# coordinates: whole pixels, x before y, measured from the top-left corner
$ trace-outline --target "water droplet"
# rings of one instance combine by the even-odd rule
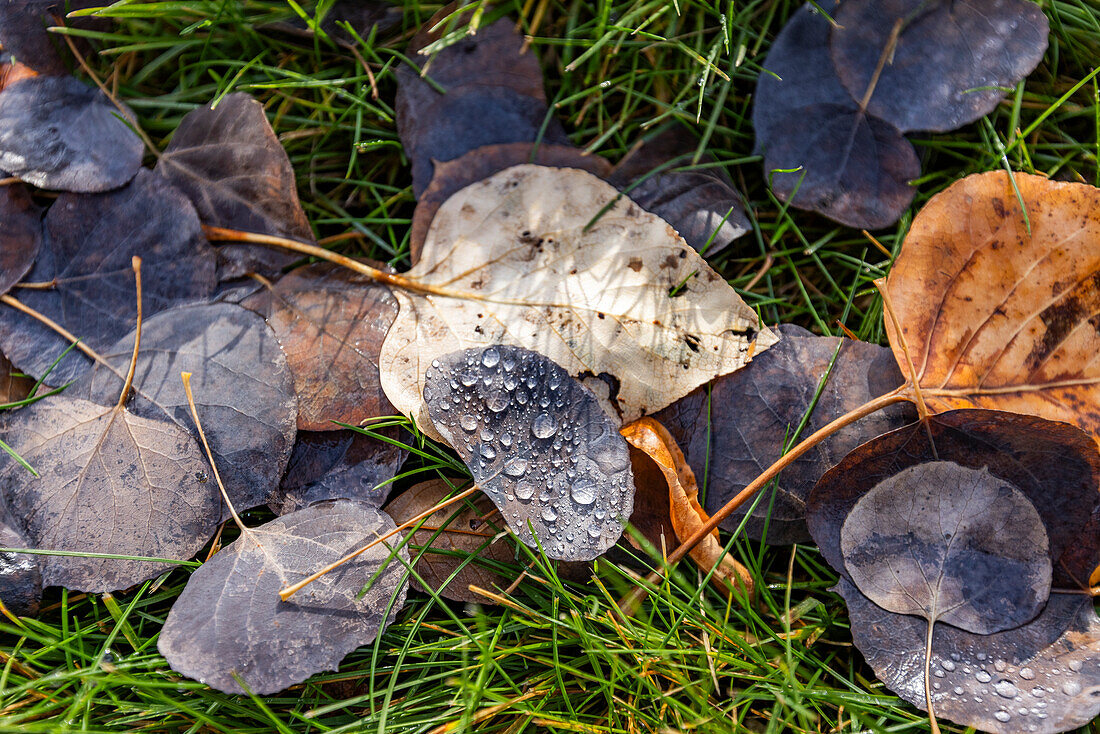
[[[1080,683],[1074,680],[1070,680],[1063,684],[1062,691],[1065,695],[1071,697],[1079,695],[1082,690]]]
[[[516,498],[522,501],[527,501],[531,500],[535,492],[535,487],[532,483],[524,482],[518,484],[514,490]]]
[[[527,404],[529,400],[529,396],[527,392],[522,390],[517,390],[515,394],[515,399],[518,404],[523,405]]]
[[[1071,660],[1068,664],[1069,670],[1076,672],[1080,672],[1083,668],[1083,662],[1080,660]]]
[[[1018,688],[1010,681],[1003,679],[995,683],[993,687],[995,692],[999,695],[1005,698],[1014,698],[1018,693]]]
[[[590,478],[582,477],[572,484],[570,491],[572,499],[579,504],[584,505],[591,505],[596,499],[597,488],[594,482]]]
[[[515,390],[518,384],[517,379],[513,376],[509,375],[504,379],[503,384],[506,390],[511,391]]]
[[[459,380],[461,384],[467,387],[471,387],[476,384],[478,377],[475,372],[468,370],[464,370],[459,373]]]
[[[539,399],[539,403],[540,407],[545,408],[549,407],[551,401],[549,397],[544,395]]]
[[[1006,723],[1011,720],[1011,715],[1008,711],[1001,710],[994,713],[994,718],[1003,723]]]
[[[551,498],[551,494],[548,489],[544,489],[540,493],[538,498],[540,502],[545,503],[549,502]]]
[[[487,368],[493,368],[500,362],[500,355],[499,350],[494,347],[490,347],[483,351],[481,361],[483,366]]]
[[[942,661],[941,666],[945,671],[951,672],[956,669],[956,663],[949,659]]]
[[[1046,691],[1040,685],[1030,690],[1030,695],[1036,698],[1040,698],[1044,696]]]
[[[482,441],[488,442],[493,440],[494,436],[492,430],[484,427],[479,431],[479,436]]]
[[[963,695],[964,691],[965,690],[961,687],[956,686],[953,690],[953,694],[959,696]]]
[[[496,457],[497,453],[494,447],[488,443],[482,443],[479,448],[479,452],[482,457],[487,460],[491,460]]]
[[[537,414],[533,422],[532,431],[536,437],[544,439],[552,437],[557,429],[556,420],[546,412]]]
[[[981,670],[975,674],[975,678],[978,682],[985,683],[989,682],[991,680],[991,676],[987,671]]]
[[[975,658],[979,661],[983,661],[987,658],[986,654],[982,652],[978,652],[977,654],[976,652]]]
[[[933,672],[934,676],[938,678],[944,678],[946,674],[941,670],[938,669]]]
[[[507,448],[511,447],[513,442],[513,438],[509,431],[501,434],[500,438],[500,442],[503,447]]]
[[[542,508],[541,515],[542,519],[547,522],[552,522],[556,520],[558,516],[556,511],[552,505],[547,504]]]
[[[1004,672],[1007,667],[1007,662],[1002,659],[997,659],[994,663],[994,667],[997,672]]]
[[[593,522],[587,528],[587,532],[590,537],[594,539],[600,538],[602,534],[602,529],[599,523]]]
[[[1033,680],[1035,677],[1035,672],[1031,668],[1025,667],[1019,671],[1019,676],[1025,680]]]
[[[516,456],[508,459],[503,466],[503,470],[504,474],[510,477],[517,478],[521,477],[526,473],[528,464],[525,458]]]
[[[476,417],[470,414],[462,414],[459,419],[459,424],[462,429],[468,432],[472,432],[477,428],[478,424]]]
[[[556,390],[560,386],[561,382],[561,378],[560,374],[556,373],[551,374],[548,380],[548,385],[551,390]]]
[[[505,410],[509,404],[509,397],[506,392],[499,391],[495,391],[487,398],[486,403],[489,409],[494,412],[499,413]]]
[[[510,355],[503,360],[503,367],[506,372],[510,372],[514,370],[516,366],[516,362],[515,358]]]

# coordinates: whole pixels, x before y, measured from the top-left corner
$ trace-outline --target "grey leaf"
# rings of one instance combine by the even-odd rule
[[[43,233],[40,210],[33,202],[25,186],[14,184],[5,186],[0,193],[0,270],[0,294],[6,293],[29,272],[40,249]]]

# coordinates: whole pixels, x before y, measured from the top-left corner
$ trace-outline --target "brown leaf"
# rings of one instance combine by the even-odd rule
[[[0,187],[0,219],[3,223],[3,228],[0,232],[0,294],[6,293],[29,272],[38,254],[43,237],[43,231],[40,209],[34,204],[26,187],[21,184],[15,183]]]
[[[666,486],[636,485],[637,493],[667,493],[668,501],[666,508],[677,539],[682,542],[693,535],[709,518],[698,501],[698,488],[694,474],[674,439],[660,423],[651,418],[644,418],[623,427],[621,433],[628,443],[645,453],[660,469]],[[754,582],[749,570],[724,551],[718,531],[714,530],[690,550],[690,556],[706,574],[715,568],[710,580],[726,592],[736,590],[752,597],[754,593]]]
[[[299,400],[298,429],[309,431],[327,431],[341,429],[334,421],[356,425],[367,419],[395,413],[379,383],[379,349],[397,315],[397,303],[387,288],[349,270],[330,264],[315,264],[296,269],[279,280],[272,288],[245,299],[241,304],[264,315],[289,359]]]
[[[410,242],[410,257],[413,264],[418,261],[431,224],[438,210],[448,198],[462,189],[514,165],[526,164],[581,169],[605,179],[612,168],[607,160],[599,156],[584,154],[580,149],[565,145],[520,142],[481,146],[451,161],[436,161],[430,184],[419,197],[411,225]]]
[[[1027,219],[1005,171],[968,176],[932,199],[918,214],[884,285],[901,327],[900,336],[890,318],[886,318],[887,333],[902,374],[911,375],[901,343],[907,343],[924,400],[932,411],[978,407],[1032,414],[1077,425],[1100,440],[1100,224],[1100,190],[1087,185],[1053,182],[1035,175],[1015,174]]]
[[[506,588],[514,579],[500,573],[492,568],[493,563],[515,565],[515,550],[505,538],[499,536],[506,528],[498,511],[484,494],[477,494],[461,504],[440,509],[426,518],[412,535],[410,553],[413,558],[415,571],[426,584],[445,598],[458,601],[484,603],[486,598],[468,590],[470,584],[492,590]],[[396,497],[384,508],[399,526],[443,501],[467,480],[455,479],[433,479],[416,485]],[[411,582],[414,589],[423,589],[414,577]]]
[[[313,233],[299,200],[294,171],[259,102],[245,93],[233,93],[220,100],[215,108],[199,107],[184,117],[154,169],[184,192],[193,203],[203,224],[213,226],[281,237],[308,243],[314,242]],[[225,245],[219,247],[219,278],[224,280],[255,272],[272,277],[297,259],[297,255],[263,246]]]
[[[18,402],[28,397],[35,384],[35,380],[24,375],[16,369],[4,355],[0,352],[0,404]]]

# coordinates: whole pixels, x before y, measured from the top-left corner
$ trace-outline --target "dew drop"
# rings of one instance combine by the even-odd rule
[[[997,659],[994,663],[994,667],[997,672],[1004,672],[1007,667],[1007,662],[1002,659]]]
[[[552,505],[547,504],[542,508],[541,515],[542,519],[547,522],[552,522],[556,520],[558,516],[556,511]]]
[[[506,372],[510,372],[514,370],[516,366],[516,362],[515,358],[510,355],[503,360],[503,367]]]
[[[500,442],[503,447],[508,448],[512,446],[513,440],[511,433],[507,432],[503,432],[500,437]]]
[[[503,466],[503,473],[509,477],[518,478],[524,476],[527,470],[528,463],[525,458],[516,456],[508,459]]]
[[[491,460],[496,457],[497,453],[494,447],[488,443],[482,443],[479,448],[479,452],[482,458],[486,460]]]
[[[579,504],[584,505],[590,505],[595,501],[597,488],[594,482],[590,478],[582,477],[571,485],[570,491],[572,499]]]
[[[522,482],[517,485],[514,491],[516,498],[522,501],[530,501],[534,495],[535,491],[535,486],[528,482]]]
[[[471,387],[477,383],[477,374],[469,370],[463,370],[459,375],[459,380],[465,387]]]
[[[543,412],[538,414],[533,421],[532,432],[536,437],[544,439],[552,437],[558,428],[555,419],[547,413]]]
[[[1028,667],[1023,667],[1019,672],[1020,677],[1026,680],[1033,680],[1036,674],[1035,674],[1034,670]]]
[[[944,670],[951,672],[956,669],[956,664],[952,660],[949,659],[942,661],[941,665]]]
[[[997,682],[993,685],[994,691],[1000,696],[1007,698],[1014,698],[1018,693],[1017,687],[1010,681],[1003,679]]]
[[[500,361],[500,354],[498,349],[491,347],[483,351],[481,361],[483,366],[487,368],[494,368]]]
[[[1008,723],[1011,719],[1011,715],[1008,711],[1001,710],[994,713],[994,718],[1003,723]]]
[[[933,672],[934,676],[938,678],[944,678],[946,674],[941,670],[938,669]]]
[[[975,678],[978,682],[985,683],[989,682],[991,680],[991,676],[987,671],[981,670],[975,674]]]
[[[965,690],[961,687],[957,686],[952,691],[954,695],[959,696],[963,695]]]
[[[494,437],[492,430],[483,427],[479,432],[479,436],[483,442],[487,442],[492,441]]]
[[[472,432],[477,428],[478,424],[476,417],[470,414],[462,414],[459,418],[459,424],[462,429],[468,432]]]
[[[1074,680],[1065,682],[1062,686],[1062,692],[1067,696],[1073,697],[1079,695],[1082,690],[1080,683]]]
[[[587,532],[590,537],[594,539],[600,538],[602,534],[602,529],[599,523],[594,522],[589,524],[587,528]]]
[[[495,413],[499,413],[505,410],[509,404],[509,396],[504,391],[494,391],[488,398],[486,401],[488,408]]]
[[[1042,698],[1045,694],[1045,689],[1039,686],[1033,688],[1030,692],[1030,696],[1037,698]]]
[[[1083,662],[1080,660],[1073,660],[1068,663],[1069,670],[1076,672],[1080,672],[1083,668]]]

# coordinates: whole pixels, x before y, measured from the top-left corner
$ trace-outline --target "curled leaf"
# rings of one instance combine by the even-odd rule
[[[394,291],[401,309],[383,344],[380,358],[382,387],[397,410],[412,416],[423,432],[435,435],[422,398],[423,375],[432,361],[457,348],[507,343],[547,355],[574,376],[594,375],[613,384],[612,401],[628,421],[657,411],[701,384],[747,363],[752,348],[758,354],[776,341],[772,333],[759,327],[756,315],[724,280],[665,223],[624,198],[611,186],[584,171],[517,165],[454,194],[437,213],[420,261],[406,276],[434,292]]]
[[[321,671],[334,670],[348,652],[373,640],[393,619],[405,600],[404,562],[408,562],[407,550],[393,551],[384,542],[318,580],[286,602],[280,600],[278,590],[395,527],[391,519],[370,505],[344,500],[314,505],[251,529],[196,570],[170,612],[158,640],[158,649],[174,670],[226,693],[250,692],[261,695],[276,693]]]
[[[40,188],[86,193],[102,192],[124,185],[138,173],[144,149],[142,142],[125,121],[124,114],[98,90],[69,77],[38,76],[24,79],[5,89],[0,97],[0,168]]]
[[[902,331],[899,335],[890,319],[885,324],[898,365],[909,374],[901,339],[908,345],[924,401],[932,411],[977,407],[1026,413],[1077,425],[1100,439],[1100,335],[1095,326],[1100,308],[1100,190],[1086,185],[1054,182],[1038,176],[1014,173],[1019,199],[1005,171],[968,176],[934,197],[918,214],[884,285]]]
[[[652,418],[643,418],[622,428],[621,433],[630,445],[642,451],[656,464],[664,478],[665,487],[637,486],[638,493],[661,493],[667,497],[666,509],[676,537],[681,543],[692,536],[709,518],[698,501],[698,489],[695,476],[675,441],[664,426]],[[712,581],[727,593],[736,590],[752,598],[754,591],[754,581],[749,571],[725,551],[721,543],[718,531],[714,530],[690,550],[690,556],[705,573],[713,572]]]
[[[456,352],[433,361],[426,378],[425,399],[434,425],[469,468],[477,486],[495,503],[506,523],[524,543],[534,547],[540,544],[549,557],[564,560],[589,560],[605,552],[618,539],[632,510],[634,493],[627,445],[590,391],[571,378],[565,370],[545,356],[513,346],[492,346]]]

